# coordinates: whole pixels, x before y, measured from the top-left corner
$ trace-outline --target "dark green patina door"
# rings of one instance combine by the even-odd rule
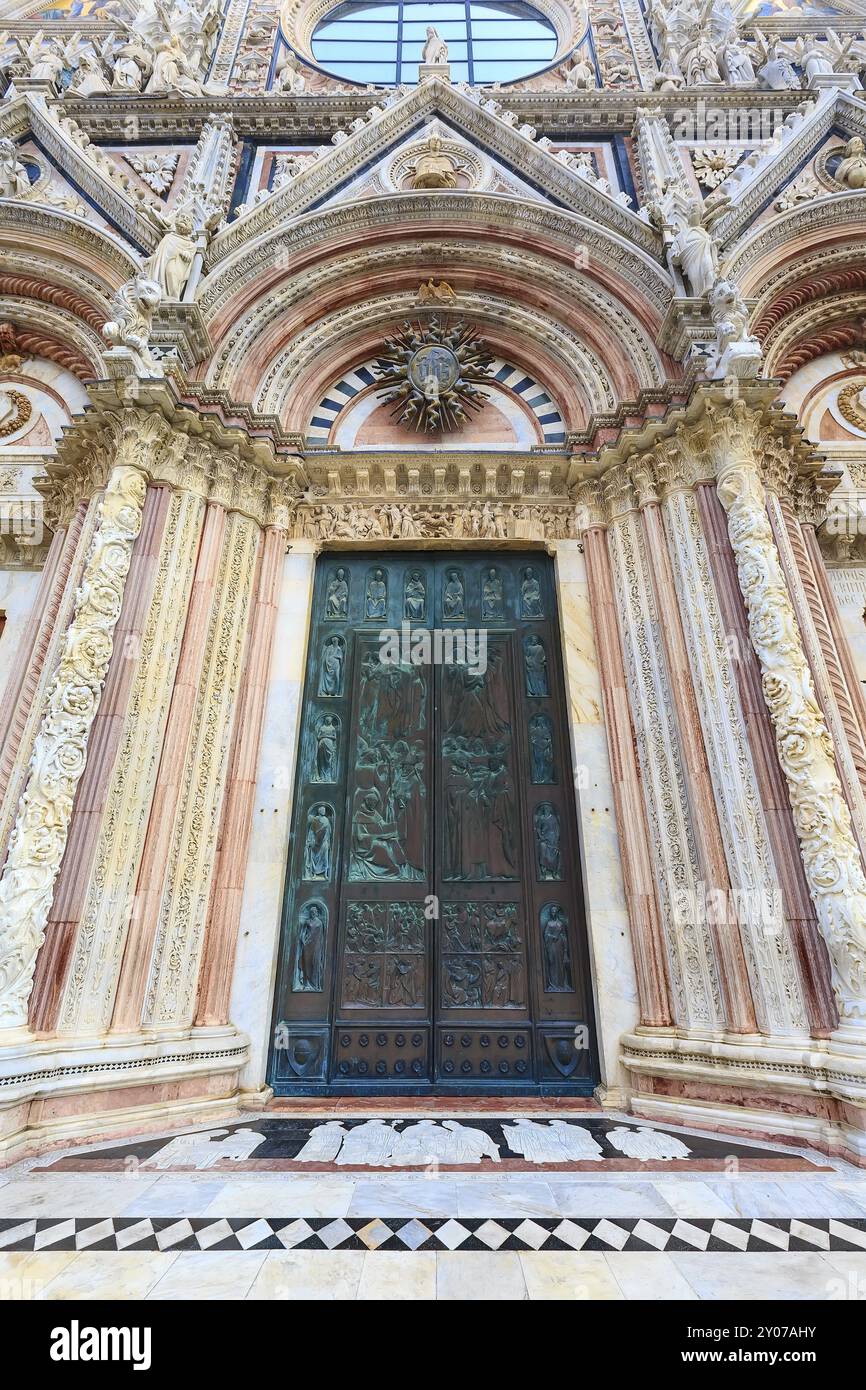
[[[585,931],[552,562],[539,553],[415,553],[379,556],[331,554],[320,559],[316,579],[276,1004],[271,1083],[278,1094],[328,1091],[590,1090],[597,1078]]]

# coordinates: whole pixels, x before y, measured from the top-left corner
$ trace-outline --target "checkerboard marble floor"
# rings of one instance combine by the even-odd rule
[[[650,1160],[639,1172],[320,1172],[155,1172],[132,1160],[123,1171],[64,1171],[30,1160],[0,1173],[0,1296],[4,1299],[554,1299],[866,1299],[866,1172],[804,1150],[788,1151],[821,1165],[812,1171],[674,1171]]]

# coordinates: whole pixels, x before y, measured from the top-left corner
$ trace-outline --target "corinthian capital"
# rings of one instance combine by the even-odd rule
[[[597,479],[587,479],[578,486],[575,496],[575,528],[578,536],[595,527],[605,527],[607,521],[601,485]]]

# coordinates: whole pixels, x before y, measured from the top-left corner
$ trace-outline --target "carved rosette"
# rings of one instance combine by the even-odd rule
[[[866,880],[834,761],[833,746],[817,700],[765,507],[764,491],[755,460],[738,451],[718,469],[718,494],[728,514],[728,532],[736,559],[739,581],[746,604],[751,638],[761,665],[763,691],[773,723],[780,762],[786,781],[808,882],[829,952],[842,1025],[862,1027],[866,1020]]]
[[[43,939],[55,882],[65,850],[74,797],[85,766],[89,733],[97,711],[113,647],[113,634],[118,619],[133,545],[140,528],[146,491],[145,478],[137,468],[115,467],[107,484],[96,531],[55,676],[48,689],[42,722],[33,747],[27,779],[0,884],[0,1029],[25,1026],[36,956]]]

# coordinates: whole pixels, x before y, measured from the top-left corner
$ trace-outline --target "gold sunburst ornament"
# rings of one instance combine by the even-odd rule
[[[466,422],[471,411],[480,409],[489,397],[477,384],[488,378],[493,357],[475,331],[461,322],[451,327],[434,315],[425,326],[405,322],[394,336],[385,339],[385,351],[375,364],[376,373],[386,390],[380,394],[384,402],[394,404],[393,417],[419,431],[456,430]]]

